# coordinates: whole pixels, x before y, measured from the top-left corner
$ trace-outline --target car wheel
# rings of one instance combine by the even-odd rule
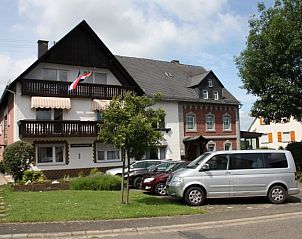
[[[163,196],[167,195],[167,191],[166,184],[162,182],[160,183],[158,183],[155,188],[155,194],[160,195],[158,196]]]
[[[203,204],[206,198],[204,190],[198,187],[190,187],[186,192],[184,198],[186,203],[191,206],[199,206]]]
[[[287,192],[283,186],[280,186],[279,185],[271,187],[268,194],[268,198],[271,203],[276,204],[281,204],[285,202],[287,198]]]
[[[141,186],[142,181],[142,177],[136,177],[133,182],[133,187],[136,188],[140,188]]]

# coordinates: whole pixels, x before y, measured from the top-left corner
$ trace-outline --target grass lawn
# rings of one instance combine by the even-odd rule
[[[35,222],[58,221],[81,220],[96,220],[145,217],[168,216],[177,215],[200,214],[205,212],[199,207],[190,207],[185,205],[179,200],[173,198],[152,196],[136,190],[130,191],[130,203],[126,205],[120,202],[121,195],[120,191],[77,191],[73,190],[40,192],[12,192],[7,186],[0,188],[0,196],[4,197],[5,211],[5,216],[0,218],[0,222]]]

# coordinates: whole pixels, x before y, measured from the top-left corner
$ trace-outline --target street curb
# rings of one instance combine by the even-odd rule
[[[67,239],[72,238],[85,239],[100,238],[107,237],[120,236],[143,235],[147,233],[151,234],[162,233],[166,233],[180,231],[207,229],[232,226],[243,225],[247,224],[271,221],[282,220],[289,218],[293,218],[302,217],[302,212],[295,212],[291,213],[285,213],[272,215],[251,217],[246,218],[234,219],[206,222],[194,223],[178,224],[166,226],[156,226],[150,227],[130,228],[117,229],[105,230],[81,231],[69,232],[47,233],[39,233],[17,234],[12,234],[0,235],[0,239],[31,239],[46,238],[44,239],[53,238],[63,238]]]

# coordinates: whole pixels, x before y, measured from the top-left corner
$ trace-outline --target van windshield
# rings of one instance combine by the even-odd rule
[[[204,159],[205,159],[212,153],[208,152],[206,153],[205,153],[201,155],[185,167],[188,168],[192,168],[194,169],[198,167]]]

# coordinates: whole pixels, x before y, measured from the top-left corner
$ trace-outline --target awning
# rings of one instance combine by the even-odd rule
[[[66,109],[70,109],[71,107],[71,103],[70,98],[51,97],[37,97],[33,96],[32,98],[31,96],[31,108],[49,108]]]
[[[111,100],[107,100],[93,99],[92,104],[92,109],[93,111],[98,110],[102,110],[109,106]]]

